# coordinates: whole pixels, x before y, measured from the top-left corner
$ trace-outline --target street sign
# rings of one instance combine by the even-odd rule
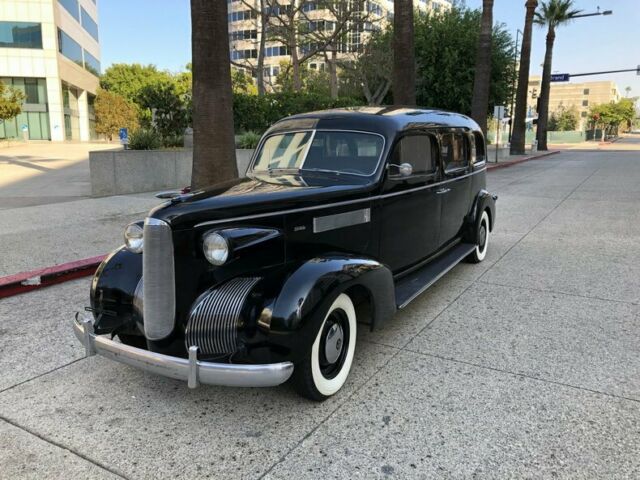
[[[500,105],[496,105],[495,107],[494,105],[494,113],[493,115],[495,119],[503,119],[505,116],[505,106]]]
[[[129,143],[128,134],[128,129],[126,128],[120,128],[119,131],[119,135],[120,143],[124,145],[126,145]]]
[[[637,75],[639,75],[640,77],[640,65],[638,65],[636,71]]]
[[[566,73],[561,73],[563,74],[551,74],[551,81],[554,82],[566,82],[570,80],[570,74]]]

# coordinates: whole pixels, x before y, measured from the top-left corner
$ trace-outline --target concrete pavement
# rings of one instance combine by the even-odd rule
[[[497,224],[486,261],[478,265],[461,264],[380,330],[372,333],[360,328],[353,370],[344,391],[321,405],[298,398],[288,386],[266,389],[201,388],[191,392],[182,383],[153,376],[99,357],[85,358],[68,325],[73,312],[86,304],[90,280],[84,279],[0,301],[0,442],[0,478],[296,478],[639,478],[640,470],[640,256],[636,255],[640,239],[640,160],[637,151],[573,151],[489,173],[489,189],[499,195]]]

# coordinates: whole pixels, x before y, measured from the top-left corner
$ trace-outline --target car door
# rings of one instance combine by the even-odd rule
[[[440,144],[440,153],[442,176],[442,180],[435,192],[441,200],[441,210],[439,240],[439,246],[442,247],[451,242],[460,235],[464,223],[464,219],[468,212],[470,204],[471,186],[471,179],[469,175],[470,161],[470,147],[468,141],[468,135],[461,129],[442,130],[439,136]]]
[[[427,133],[422,132],[404,135],[396,144],[387,164],[382,193],[377,205],[378,221],[380,236],[380,259],[395,273],[415,264],[435,251],[438,245],[438,227],[440,219],[440,199],[432,186],[438,178],[439,170],[437,136]],[[408,162],[412,167],[412,173],[406,177],[402,175],[398,166]]]

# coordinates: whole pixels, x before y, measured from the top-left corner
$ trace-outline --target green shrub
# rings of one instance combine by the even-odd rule
[[[184,135],[177,134],[173,134],[162,137],[162,143],[165,148],[179,148],[184,146]]]
[[[159,149],[163,146],[161,137],[154,129],[144,129],[140,128],[132,133],[129,140],[129,148],[133,150],[152,150]]]
[[[244,149],[253,149],[257,148],[259,141],[260,141],[261,135],[257,133],[252,131],[248,131],[240,135],[237,142],[237,147]]]

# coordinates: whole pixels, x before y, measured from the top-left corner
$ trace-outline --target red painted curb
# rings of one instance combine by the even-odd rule
[[[74,279],[93,274],[102,261],[106,258],[106,254],[98,256],[57,265],[27,272],[23,272],[5,277],[0,277],[0,298],[4,298],[48,286],[65,282]]]
[[[532,155],[528,157],[506,162],[494,164],[488,164],[486,169],[490,170],[504,168],[519,164],[525,162],[542,158],[559,153],[561,150],[556,150],[536,155]]]

